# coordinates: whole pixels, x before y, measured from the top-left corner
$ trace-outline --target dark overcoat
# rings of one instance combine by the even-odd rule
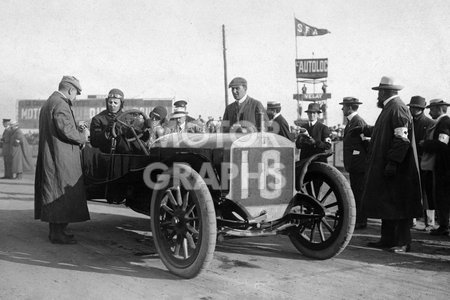
[[[412,125],[412,118],[408,108],[399,97],[395,97],[388,102],[382,110],[374,126],[364,132],[365,136],[371,136],[371,143],[369,153],[368,167],[366,171],[365,187],[362,198],[362,202],[363,210],[367,217],[371,218],[388,219],[407,219],[422,216],[421,193],[417,162],[414,156],[414,150],[415,146],[411,141],[413,136]],[[385,166],[391,161],[397,164],[397,170],[395,175],[387,178],[384,174]],[[402,131],[401,128],[406,128],[408,134],[398,135],[398,131]],[[393,133],[397,128],[397,134]]]
[[[79,132],[73,114],[71,102],[58,92],[54,92],[41,108],[39,119],[39,143],[35,182],[35,218],[44,221],[54,223],[69,223],[89,220],[89,214],[86,199],[81,162],[81,152],[80,148],[85,142],[85,134]]]
[[[21,129],[17,127],[13,127],[12,129],[10,149],[11,165],[11,169],[12,173],[22,173],[25,171],[33,171],[33,166],[31,149],[26,138]]]
[[[281,135],[292,141],[294,137],[294,135],[290,132],[288,123],[285,119],[280,113],[278,116],[273,119],[270,126],[269,127],[268,131],[271,132]]]
[[[236,101],[232,103],[227,106],[224,113],[222,122],[223,132],[229,132],[232,126],[237,123],[241,123],[243,127],[255,129],[256,128],[259,132],[261,129],[261,114],[264,118],[264,122],[268,122],[268,117],[266,113],[265,109],[261,102],[252,98],[247,95],[247,98],[239,107],[239,103]]]
[[[434,199],[433,204],[435,204],[437,209],[442,210],[447,210],[450,206],[450,143],[448,139],[450,135],[450,116],[444,115],[437,123],[434,128],[430,126],[429,130],[432,135],[428,139],[424,141],[423,148],[424,152],[435,154],[435,161],[433,181],[434,193],[433,191]]]
[[[2,137],[2,153],[4,161],[4,169],[5,175],[3,175],[7,178],[12,178],[11,161],[10,151],[11,141],[11,135],[12,133],[11,126],[7,126],[3,132]]]
[[[301,149],[300,154],[300,159],[307,158],[315,154],[319,153],[323,153],[331,148],[331,142],[330,135],[331,133],[329,127],[318,121],[312,126],[310,126],[309,122],[303,126],[308,132],[310,136],[315,140],[315,144],[311,145],[305,145],[301,143],[301,136],[297,137],[296,144],[297,148]],[[319,161],[327,163],[327,157],[320,157],[318,160]]]
[[[356,114],[347,124],[344,130],[343,145],[344,168],[347,172],[356,173],[365,173],[367,154],[368,148],[367,141],[363,141],[360,135],[356,135],[351,132],[357,128],[363,128],[367,125],[363,118]]]
[[[414,125],[414,130],[416,142],[416,145],[419,157],[419,162],[423,151],[421,146],[419,146],[419,143],[425,139],[427,133],[427,129],[434,125],[435,121],[429,118],[423,113],[413,119]]]

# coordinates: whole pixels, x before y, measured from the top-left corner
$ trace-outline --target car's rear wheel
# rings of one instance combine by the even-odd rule
[[[151,224],[154,241],[158,252],[164,264],[170,272],[184,278],[193,278],[206,268],[212,259],[216,241],[216,220],[214,207],[211,195],[204,181],[198,173],[188,166],[177,164],[161,174],[151,201]]]
[[[342,252],[350,240],[354,229],[356,215],[354,197],[348,182],[342,174],[335,168],[322,162],[314,162],[309,165],[303,183],[302,190],[307,196],[307,201],[300,201],[293,206],[292,210],[305,214],[310,214],[315,216],[300,223],[298,226],[292,227],[289,233],[289,238],[297,249],[306,256],[318,259],[328,259]],[[310,201],[317,201],[315,204]],[[323,217],[316,217],[321,214]]]

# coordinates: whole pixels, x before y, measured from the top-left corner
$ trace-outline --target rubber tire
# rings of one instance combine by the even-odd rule
[[[188,174],[187,179],[192,187],[198,187],[198,189],[189,189],[190,195],[198,208],[197,210],[200,215],[201,228],[200,229],[200,249],[196,252],[192,262],[187,265],[177,264],[172,254],[165,247],[163,238],[159,229],[160,207],[160,203],[163,198],[166,190],[154,190],[151,202],[151,225],[152,233],[156,248],[162,261],[170,272],[180,277],[189,279],[196,276],[206,269],[212,259],[215,248],[217,236],[216,217],[213,201],[210,193],[202,177],[197,172],[187,165],[181,166]],[[174,175],[174,168],[170,168],[162,174],[168,174],[170,178],[169,186],[173,186]],[[179,182],[183,185],[182,181]]]
[[[338,232],[335,231],[330,238],[321,243],[312,243],[299,234],[290,233],[289,237],[296,249],[306,256],[311,258],[324,260],[335,256],[341,253],[350,241],[353,233],[356,219],[356,208],[353,193],[349,183],[341,172],[334,167],[321,162],[313,162],[308,166],[308,170],[306,174],[305,179],[311,176],[318,177],[327,183],[332,189],[337,199],[338,205],[342,213],[341,222],[334,228],[338,227]]]

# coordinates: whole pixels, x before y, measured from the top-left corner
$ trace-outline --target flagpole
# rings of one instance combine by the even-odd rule
[[[298,57],[298,50],[297,41],[298,43],[297,37],[297,33],[295,28],[295,51],[296,55],[295,56],[297,61]],[[299,86],[299,82],[296,73],[296,83],[297,93],[297,97],[299,97],[300,93]],[[301,116],[298,112],[298,107],[300,103],[300,107],[304,104],[300,102],[302,100],[298,99],[297,100],[297,107],[298,119],[302,118],[301,117]],[[294,22],[295,24],[296,17],[294,12]],[[296,72],[297,74],[297,71]]]
[[[223,51],[224,69],[224,79],[225,97],[225,107],[229,106],[228,105],[228,99],[227,76],[227,65],[226,54],[226,50],[225,31],[225,26],[223,23],[222,27],[223,43]]]

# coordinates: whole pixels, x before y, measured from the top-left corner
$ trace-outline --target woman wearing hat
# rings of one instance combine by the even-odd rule
[[[166,122],[167,111],[165,107],[161,106],[157,106],[150,112],[149,117],[151,123],[149,128],[150,132],[149,144],[150,144],[157,139],[162,136],[168,133],[169,131],[165,128],[163,124]]]

